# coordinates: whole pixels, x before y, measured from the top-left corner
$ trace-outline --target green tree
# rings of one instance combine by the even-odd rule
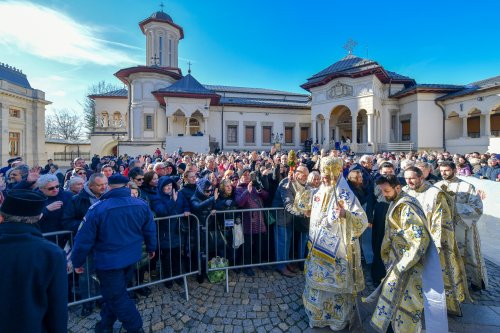
[[[88,96],[107,93],[123,89],[121,86],[115,84],[107,83],[104,80],[89,86],[84,101],[81,103],[83,108],[84,118],[84,127],[87,131],[89,135],[94,132],[96,123],[95,106],[95,101]]]

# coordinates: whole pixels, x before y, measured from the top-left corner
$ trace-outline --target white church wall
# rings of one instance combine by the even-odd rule
[[[397,142],[412,142],[417,148],[418,146],[418,102],[415,94],[410,96],[400,99],[400,109],[397,126],[398,128],[398,135]],[[410,120],[410,141],[402,141],[402,128],[401,121],[405,120]],[[390,117],[389,120],[390,123]]]
[[[262,126],[272,126],[272,133],[284,133],[285,129],[285,125],[294,127],[294,143],[289,145],[282,144],[284,149],[303,149],[302,144],[300,142],[300,126],[306,124],[310,127],[311,121],[309,110],[285,109],[260,108],[224,107],[224,138],[222,137],[221,124],[221,107],[211,109],[208,125],[210,131],[209,135],[219,142],[219,148],[223,142],[224,151],[236,149],[245,150],[269,150],[272,145],[262,142]],[[227,143],[227,124],[238,125],[238,142],[234,144]],[[255,126],[255,143],[245,143],[245,126]],[[312,135],[311,128],[309,134]]]
[[[417,128],[418,132],[418,149],[443,149],[443,115],[441,109],[435,104],[434,100],[440,96],[436,94],[417,94],[418,104]]]

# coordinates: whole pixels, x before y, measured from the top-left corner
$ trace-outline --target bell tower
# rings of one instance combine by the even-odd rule
[[[170,15],[166,14],[163,9],[154,13],[149,17],[138,24],[146,37],[146,66],[153,66],[178,69],[178,45],[180,40],[184,38],[183,28],[174,23]]]

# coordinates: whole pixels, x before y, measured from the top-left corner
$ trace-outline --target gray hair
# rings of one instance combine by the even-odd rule
[[[319,177],[320,175],[320,173],[319,172],[314,170],[315,171],[311,171],[308,176],[307,180],[307,184],[311,184],[313,181],[315,177]]]
[[[161,168],[165,167],[165,164],[162,162],[158,162],[154,164],[153,170],[155,171],[159,168]]]
[[[42,188],[46,186],[48,183],[53,182],[58,182],[59,184],[59,180],[56,175],[50,174],[47,174],[40,176],[36,183],[36,187],[38,188]]]
[[[95,184],[95,179],[98,178],[106,178],[104,174],[100,173],[93,173],[90,177],[88,181],[88,184],[91,185]],[[83,180],[82,178],[78,177],[79,178]],[[72,176],[71,178],[73,178]]]
[[[24,164],[17,166],[9,170],[9,174],[14,171],[19,171],[22,178],[22,179],[26,179],[28,175],[29,171],[29,169],[28,165]]]
[[[82,178],[78,176],[71,176],[69,180],[67,180],[64,186],[64,190],[69,191],[71,187],[72,186],[78,182],[86,183],[84,182],[86,181]]]
[[[415,165],[414,161],[407,159],[400,161],[400,166],[402,170],[406,170],[408,168]]]
[[[423,168],[427,170],[432,170],[432,165],[430,163],[423,161],[417,161],[415,164],[415,166],[419,168]]]
[[[364,156],[363,154],[359,160],[360,163],[363,163],[372,162],[373,158],[371,155],[369,155],[365,154]]]

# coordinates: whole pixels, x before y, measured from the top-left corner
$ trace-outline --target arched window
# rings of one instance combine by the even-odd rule
[[[118,128],[123,127],[123,120],[122,116],[120,112],[114,112],[113,117],[113,127]]]
[[[102,112],[100,117],[99,119],[99,123],[100,127],[108,127],[109,125],[109,116],[107,112]]]
[[[490,118],[491,136],[496,137],[500,137],[500,107],[493,111],[491,115],[487,115],[490,116]]]
[[[191,135],[193,135],[199,132],[200,132],[200,123],[198,119],[190,117],[188,121],[188,133]]]
[[[480,119],[481,112],[479,110],[475,109],[469,113],[469,115],[467,119],[467,136],[471,138],[479,138],[481,134],[481,130]]]

